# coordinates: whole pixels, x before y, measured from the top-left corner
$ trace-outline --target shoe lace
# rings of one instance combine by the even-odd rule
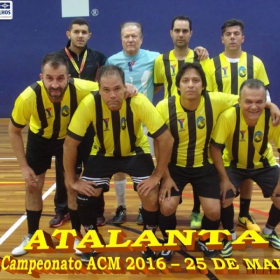
[[[193,212],[191,216],[193,220],[195,220],[197,223],[199,220],[199,213],[197,213]]]
[[[123,215],[125,211],[124,207],[123,206],[119,206],[116,211],[116,215]]]
[[[247,218],[252,224],[255,224],[254,218],[250,215],[248,215]]]
[[[30,239],[30,237],[26,236],[22,238],[22,243],[21,244],[22,246],[26,246],[28,243]]]

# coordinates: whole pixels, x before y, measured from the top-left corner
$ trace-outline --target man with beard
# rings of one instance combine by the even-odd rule
[[[75,18],[70,22],[68,30],[66,33],[67,38],[69,39],[67,45],[63,49],[59,51],[68,60],[69,66],[69,73],[72,78],[80,78],[85,80],[96,81],[97,72],[99,68],[105,64],[106,60],[106,56],[100,52],[87,46],[87,44],[92,34],[88,22],[82,18]],[[62,187],[56,189],[54,200],[56,214],[49,222],[50,227],[58,227],[71,218],[72,227],[78,231],[80,228],[80,224],[76,207],[76,203],[67,202],[67,198],[66,189]],[[79,164],[78,172],[81,173],[82,169],[82,162],[84,166],[89,154],[92,144],[92,140],[94,136],[94,132],[92,126],[89,126],[86,134],[79,148],[79,156],[78,160]],[[105,224],[104,209],[104,198],[102,193],[98,201],[99,208],[97,223],[100,226]],[[64,184],[64,175],[58,171],[57,174],[57,185]]]
[[[39,223],[43,206],[42,195],[46,171],[51,167],[52,156],[56,157],[56,173],[63,174],[63,164],[62,159],[64,138],[65,138],[68,125],[73,114],[81,100],[92,91],[98,90],[98,85],[94,82],[70,78],[68,62],[64,56],[58,53],[46,54],[42,62],[40,77],[41,81],[36,82],[27,88],[20,94],[16,100],[9,125],[9,135],[12,147],[17,157],[25,183],[26,195],[26,208],[28,228],[28,233],[23,239],[22,243],[11,252],[15,256],[26,254],[24,247],[39,227]],[[29,127],[26,151],[25,155],[23,140],[21,131],[29,122]],[[65,188],[65,184],[57,184],[57,188]]]

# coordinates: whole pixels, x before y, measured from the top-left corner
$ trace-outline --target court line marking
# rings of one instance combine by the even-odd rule
[[[0,239],[0,245],[2,245],[11,234],[25,221],[27,217],[26,213],[18,219],[4,234]],[[42,196],[42,200],[44,201],[56,187],[56,183],[55,182]]]

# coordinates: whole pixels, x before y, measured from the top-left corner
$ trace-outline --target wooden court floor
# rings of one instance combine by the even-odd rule
[[[232,257],[239,266],[238,274],[232,275],[226,268],[223,274],[218,273],[215,269],[211,260],[203,259],[206,265],[208,270],[205,274],[199,272],[196,274],[192,274],[186,271],[186,264],[184,261],[186,257],[203,258],[203,254],[196,245],[195,250],[189,251],[182,247],[181,250],[174,253],[171,264],[167,265],[168,270],[165,274],[158,270],[157,273],[150,272],[146,274],[142,272],[135,274],[126,270],[124,274],[93,274],[89,272],[85,274],[49,274],[45,273],[39,274],[39,278],[44,279],[51,277],[54,279],[107,279],[112,277],[116,280],[123,279],[174,279],[178,278],[201,279],[234,279],[238,277],[250,279],[279,279],[280,272],[276,271],[277,275],[273,275],[270,270],[266,275],[261,268],[258,271],[254,270],[253,273],[248,273],[243,264],[244,258],[253,259],[258,259],[262,267],[264,260],[280,259],[280,252],[272,248],[256,249],[249,247],[244,250],[235,250]],[[27,232],[27,226],[25,214],[25,196],[24,185],[20,170],[14,155],[8,138],[7,129],[8,119],[0,119],[0,188],[1,192],[0,199],[0,258],[11,256],[11,250],[15,247],[20,244],[22,238]],[[139,199],[133,189],[129,176],[126,193],[127,213],[127,220],[121,227],[127,236],[127,239],[134,240],[137,238],[142,230],[142,226],[138,226],[135,222],[138,212]],[[48,171],[44,188],[44,207],[40,224],[40,228],[51,235],[54,230],[48,226],[49,221],[54,213],[54,206],[53,202],[54,194],[54,168]],[[262,228],[266,222],[271,203],[269,199],[264,199],[259,188],[255,184],[251,207],[251,213]],[[192,196],[191,187],[187,186],[183,194],[183,202],[179,207],[177,213],[178,228],[180,231],[189,229],[189,217],[192,207]],[[119,229],[112,224],[112,218],[114,214],[116,206],[114,187],[113,183],[109,192],[105,194],[106,207],[105,208],[105,216],[108,223],[99,229],[106,242],[109,238],[108,229]],[[78,260],[80,258],[72,253],[62,253],[58,251],[55,253],[45,253],[35,254],[29,253],[21,257],[15,258],[18,260],[67,260],[71,258]],[[140,252],[125,253],[123,252],[101,253],[101,256],[108,257],[120,257],[124,260],[130,256],[136,260],[140,256]],[[25,274],[13,274],[5,271],[1,265],[0,279],[31,279],[35,277]],[[245,230],[237,225],[237,216],[239,209],[239,201],[237,198],[234,203],[235,209],[235,219],[237,235],[239,236]],[[65,229],[71,229],[69,221],[60,228]],[[58,244],[57,240],[53,239],[54,245]],[[161,234],[158,230],[157,235],[161,239]],[[24,129],[24,137],[26,140],[26,129]],[[176,265],[180,265],[181,271]],[[279,226],[277,230],[280,235]]]

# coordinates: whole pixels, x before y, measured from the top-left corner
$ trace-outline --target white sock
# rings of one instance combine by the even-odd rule
[[[273,231],[273,229],[271,229],[265,226],[266,227],[264,227],[262,232],[267,235],[271,234]]]
[[[125,194],[126,182],[127,182],[125,178],[124,180],[118,181],[114,180],[115,191],[117,199],[117,207],[119,207],[121,205],[125,207],[126,205]]]
[[[139,209],[142,209],[142,202],[140,202],[139,207]]]
[[[230,231],[230,232],[232,236],[232,241],[236,240],[237,238],[236,232],[234,231]]]

